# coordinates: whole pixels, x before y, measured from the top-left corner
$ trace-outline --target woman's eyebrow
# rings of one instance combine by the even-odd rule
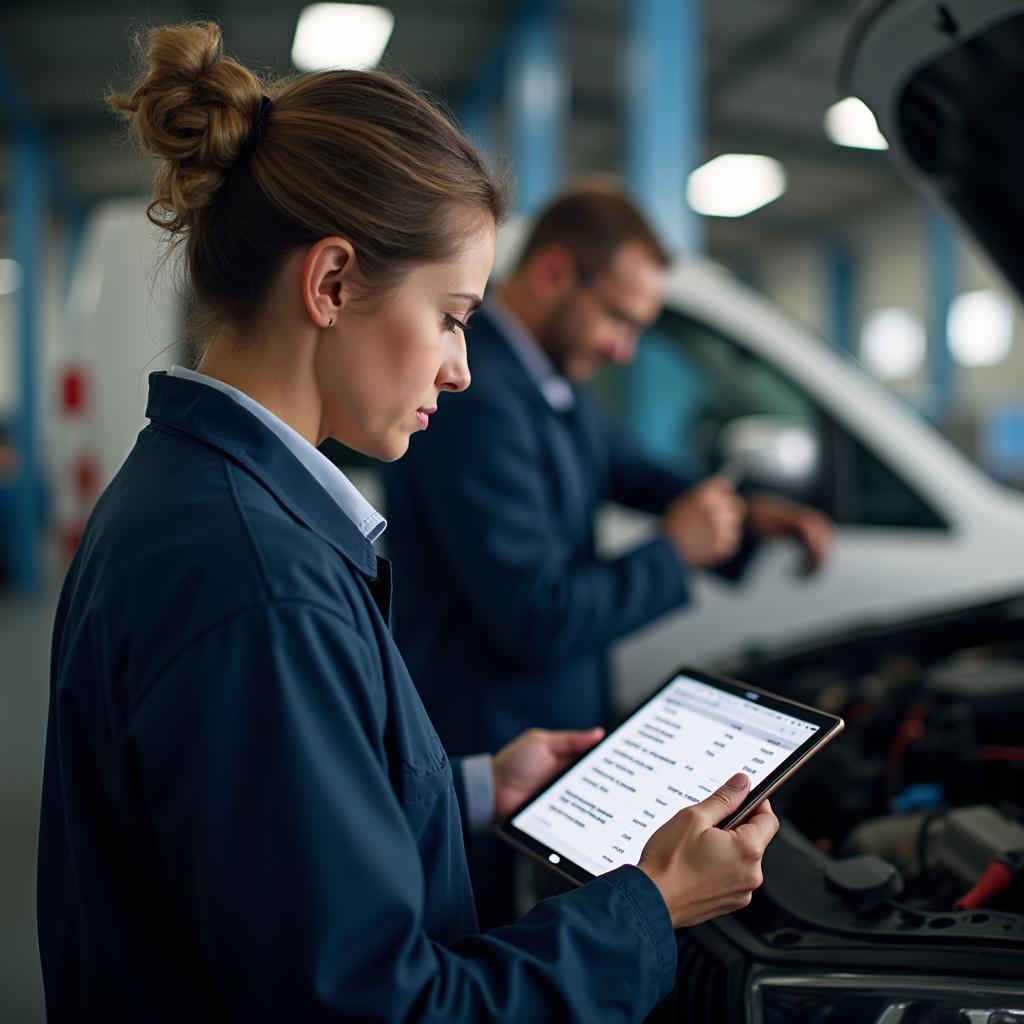
[[[461,298],[470,301],[470,312],[477,310],[480,306],[482,301],[481,297],[473,293],[449,293],[449,297]]]

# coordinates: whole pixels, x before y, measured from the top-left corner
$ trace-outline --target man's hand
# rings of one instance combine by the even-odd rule
[[[748,905],[753,891],[762,884],[761,861],[765,849],[780,826],[767,800],[763,801],[743,823],[731,830],[720,830],[715,825],[740,806],[749,789],[749,778],[741,772],[704,800],[680,811],[653,834],[642,852],[638,867],[650,877],[664,898],[674,928],[689,927]]]
[[[501,821],[603,737],[604,729],[596,728],[585,731],[551,731],[535,728],[526,731],[499,751],[493,758],[493,769],[496,819]]]
[[[713,477],[695,486],[674,500],[665,511],[662,523],[663,529],[687,565],[698,568],[716,566],[736,553],[741,540],[745,507],[744,501],[736,495],[733,483],[727,477]]]
[[[748,504],[748,519],[751,529],[756,536],[766,538],[784,536],[793,536],[800,542],[806,554],[806,572],[811,573],[819,569],[827,557],[834,542],[834,530],[831,520],[822,512],[817,509],[773,495],[760,494],[750,497]]]

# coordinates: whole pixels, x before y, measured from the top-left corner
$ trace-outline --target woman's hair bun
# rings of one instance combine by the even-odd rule
[[[149,214],[151,220],[174,233],[194,225],[197,216],[210,205],[233,165],[238,161],[260,107],[263,88],[256,75],[223,53],[220,29],[214,22],[198,21],[190,24],[152,28],[134,40],[142,72],[132,92],[109,94],[108,104],[126,119],[143,147],[160,159]]]

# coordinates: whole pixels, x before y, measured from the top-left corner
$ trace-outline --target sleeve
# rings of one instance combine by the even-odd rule
[[[494,801],[493,756],[489,754],[477,754],[458,759],[453,765],[453,776],[465,836],[485,834],[494,824]]]
[[[689,593],[686,569],[666,537],[657,538],[613,560],[579,559],[548,502],[544,474],[550,472],[537,432],[526,420],[527,411],[486,392],[457,397],[457,407],[447,403],[400,470],[410,473],[416,513],[426,518],[431,537],[492,642],[511,660],[528,668],[556,665],[599,649],[687,601]]]
[[[338,616],[298,602],[239,613],[191,643],[146,691],[132,717],[130,737],[142,793],[168,883],[197,936],[233,1018],[256,1022],[294,1020],[310,1022],[381,1021],[458,1024],[474,1021],[639,1021],[671,987],[675,962],[673,933],[657,890],[639,869],[622,869],[537,909],[516,925],[491,934],[463,938],[446,947],[430,939],[423,926],[426,898],[420,850],[392,786],[381,739],[383,687],[377,659],[359,635]]]
[[[609,461],[609,497],[619,504],[655,515],[661,515],[672,500],[700,482],[701,476],[674,471],[649,458],[623,429],[601,417],[600,422]]]

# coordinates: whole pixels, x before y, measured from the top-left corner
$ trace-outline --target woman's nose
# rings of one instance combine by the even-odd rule
[[[471,377],[468,362],[465,340],[460,336],[455,342],[454,347],[443,364],[438,380],[439,389],[452,392],[464,391],[470,385]]]

